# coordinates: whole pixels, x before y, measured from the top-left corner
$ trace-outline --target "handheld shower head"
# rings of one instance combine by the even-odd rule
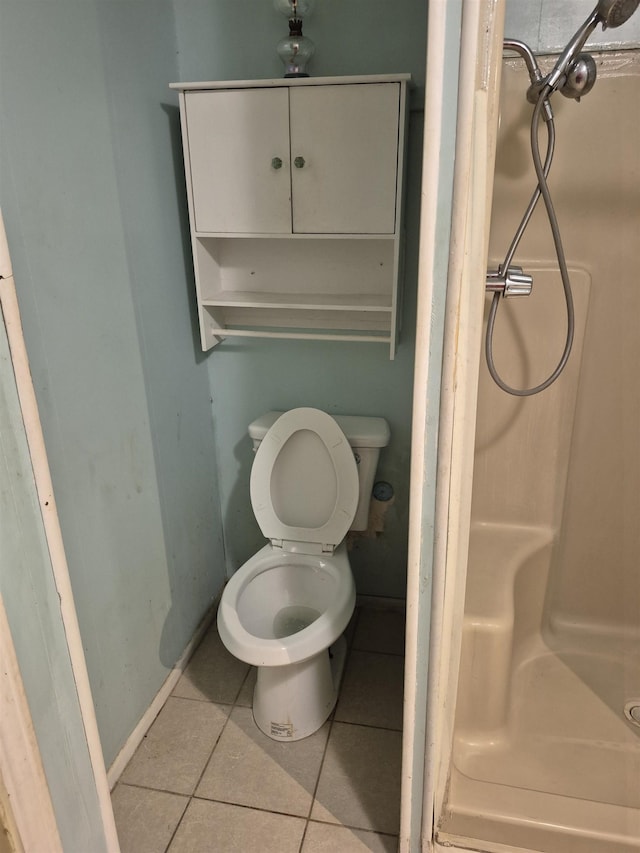
[[[602,23],[603,29],[617,27],[625,23],[631,16],[639,5],[640,0],[599,0],[596,11]]]
[[[640,5],[640,0],[597,0],[597,6],[563,50],[550,74],[543,77],[533,53],[525,43],[514,39],[504,40],[504,49],[515,51],[525,62],[531,82],[527,94],[527,100],[535,105],[531,120],[531,149],[537,180],[537,184],[503,262],[496,271],[488,271],[485,289],[494,291],[486,329],[485,348],[487,368],[493,380],[504,391],[518,397],[533,396],[550,387],[562,373],[570,356],[575,332],[575,312],[570,278],[560,232],[547,180],[553,159],[555,132],[550,97],[557,89],[565,96],[578,100],[592,88],[596,78],[596,63],[592,56],[581,53],[586,41],[599,23],[605,28],[623,25]],[[540,197],[544,202],[553,238],[565,300],[567,317],[567,332],[562,356],[554,369],[545,380],[534,386],[523,389],[511,387],[501,377],[494,362],[493,345],[495,322],[501,293],[505,296],[529,293],[531,286],[530,276],[525,276],[520,268],[510,265]],[[540,154],[539,136],[541,118],[547,125],[548,143],[544,163]]]
[[[640,0],[599,0],[598,4],[587,19],[570,40],[560,55],[553,70],[543,80],[531,85],[526,96],[531,103],[536,103],[543,90],[547,91],[547,96],[557,89],[563,86],[572,68],[570,68],[580,55],[588,38],[600,22],[604,29],[618,27],[627,21],[640,4]],[[566,92],[567,96],[575,98],[580,96]]]

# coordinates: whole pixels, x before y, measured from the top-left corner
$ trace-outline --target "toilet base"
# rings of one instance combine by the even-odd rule
[[[341,635],[330,648],[305,661],[284,666],[258,667],[256,684],[253,700],[253,716],[258,728],[269,737],[278,741],[295,741],[311,735],[321,727],[335,706],[346,657],[347,645],[345,637]]]

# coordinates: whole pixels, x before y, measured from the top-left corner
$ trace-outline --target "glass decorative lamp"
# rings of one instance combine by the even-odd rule
[[[277,52],[285,66],[285,78],[300,77],[309,77],[305,67],[315,51],[315,46],[312,40],[304,36],[302,32],[303,18],[308,16],[312,11],[315,0],[274,0],[274,8],[287,16],[289,25],[289,35],[281,40],[277,46]]]

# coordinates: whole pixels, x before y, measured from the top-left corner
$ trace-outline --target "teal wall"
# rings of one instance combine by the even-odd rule
[[[83,727],[78,697],[67,646],[22,419],[4,324],[0,312],[0,594],[4,604],[39,747],[63,847],[69,853],[101,853],[107,849],[101,828],[99,803]]]
[[[411,72],[417,91],[416,104],[421,105],[424,88],[427,5],[423,0],[351,0],[316,0],[314,12],[304,23],[304,33],[314,41],[316,50],[308,69],[312,76]],[[288,33],[286,18],[274,10],[272,0],[174,0],[179,65],[182,81],[278,78],[282,76],[283,66],[275,51],[276,43]]]
[[[388,514],[385,532],[377,539],[357,538],[350,556],[359,594],[405,598],[408,515],[408,497],[422,135],[427,11],[423,0],[389,3],[384,0],[319,0],[303,31],[316,43],[316,53],[308,68],[314,76],[410,72],[413,79],[407,169],[406,240],[403,333],[395,361],[389,361],[388,350],[383,345],[236,339],[223,342],[207,356],[211,387],[228,570],[231,574],[264,543],[250,507],[249,485],[252,451],[246,428],[252,419],[271,409],[286,409],[301,405],[318,407],[331,413],[384,416],[391,426],[391,445],[382,453],[378,476],[394,485],[396,500]],[[177,0],[175,4],[181,81],[282,77],[282,65],[275,52],[275,44],[287,32],[286,19],[275,12],[269,0],[244,0],[240,2]]]
[[[391,363],[383,346],[265,341],[227,342],[206,356],[200,352],[195,329],[195,306],[176,95],[167,88],[175,80],[279,76],[282,69],[273,49],[287,23],[263,0],[0,0],[0,193],[37,397],[40,409],[106,763],[111,763],[156,693],[227,576],[263,543],[248,502],[248,476],[252,457],[246,431],[248,421],[269,408],[316,405],[335,413],[382,415],[390,421],[393,439],[381,462],[380,475],[394,485],[397,497],[382,538],[358,542],[352,560],[360,592],[404,597],[406,540],[426,10],[423,0],[360,0],[347,5],[323,0],[307,30],[319,47],[311,71],[316,74],[411,72],[415,80],[409,138],[406,278],[403,338],[396,360]]]
[[[207,367],[196,349],[189,260],[183,237],[186,227],[182,180],[175,165],[179,149],[179,131],[168,83],[177,77],[175,27],[170,0],[42,0],[0,0],[0,194],[32,369],[42,419],[105,758],[109,765],[143,714],[225,579]]]

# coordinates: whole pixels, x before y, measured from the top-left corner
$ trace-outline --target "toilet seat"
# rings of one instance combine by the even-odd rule
[[[254,514],[263,533],[274,545],[285,550],[309,554],[331,553],[344,538],[352,523],[358,503],[359,489],[357,465],[349,442],[333,418],[324,412],[313,408],[297,408],[284,413],[267,432],[256,453],[251,473],[250,492]]]

